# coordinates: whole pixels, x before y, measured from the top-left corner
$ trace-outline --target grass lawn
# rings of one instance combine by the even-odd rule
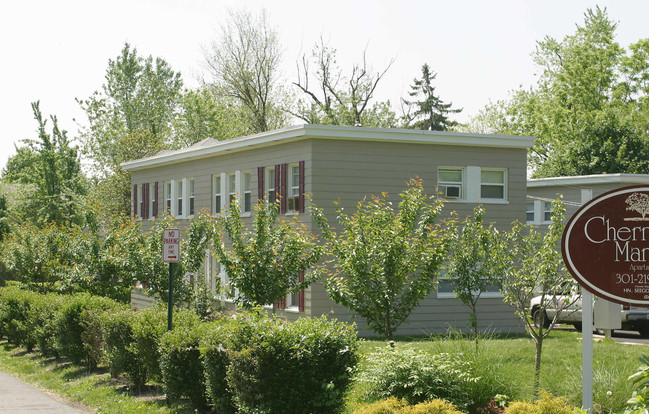
[[[189,405],[174,401],[168,408],[161,388],[153,386],[139,392],[129,389],[125,382],[111,378],[106,369],[101,369],[88,373],[85,368],[73,365],[64,360],[42,358],[38,353],[28,353],[3,341],[0,344],[0,370],[15,376],[35,386],[50,390],[69,400],[78,402],[104,413],[176,413],[193,412]],[[417,347],[435,352],[461,353],[481,366],[481,371],[490,371],[511,390],[509,397],[519,400],[530,399],[532,395],[534,356],[534,342],[527,336],[481,338],[477,352],[473,341],[458,337],[438,336],[430,338],[402,338],[396,342],[399,347]],[[643,345],[627,345],[606,341],[594,343],[594,391],[595,413],[619,412],[632,392],[631,384],[626,379],[638,369],[640,355],[649,354],[649,348]],[[556,396],[564,396],[574,405],[581,406],[581,350],[580,335],[573,331],[554,331],[544,343],[541,378],[541,387]],[[351,413],[363,398],[363,386],[357,383],[348,399],[347,413]],[[365,340],[362,346],[362,354],[366,355],[376,348],[386,346],[385,341]]]

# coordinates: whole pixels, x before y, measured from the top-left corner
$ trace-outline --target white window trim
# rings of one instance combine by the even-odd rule
[[[437,299],[455,299],[460,300],[456,296],[455,292],[452,291],[448,292],[441,292],[437,291]],[[482,292],[480,295],[480,299],[499,298],[503,297],[502,292],[498,291],[496,292]],[[452,279],[445,276],[439,276],[439,279],[450,280]]]
[[[137,184],[136,187],[136,196],[137,202],[135,208],[135,213],[136,217],[138,220],[142,220],[142,212],[144,207],[143,190],[143,184]]]
[[[545,220],[545,209],[544,211],[545,204],[544,200],[533,199],[534,207],[534,217],[533,221],[526,221],[527,224],[536,225],[547,225],[551,223],[551,220]],[[526,208],[526,214],[527,212],[527,206]]]
[[[155,207],[159,207],[159,202],[157,201],[158,195],[156,191],[156,187],[155,183],[149,183],[149,205],[147,206],[148,212],[148,220],[152,221],[156,219],[156,214]]]
[[[467,174],[466,167],[452,166],[440,166],[437,170],[437,181],[438,191],[440,191],[440,197],[444,199],[449,202],[462,202],[466,201],[467,197]],[[442,181],[439,176],[440,170],[453,170],[460,171],[462,177],[461,182]],[[451,185],[460,185],[460,196],[456,198],[446,198],[444,194],[441,194],[441,190],[438,188],[446,184]]]
[[[196,211],[195,182],[194,178],[185,178],[184,190],[186,197],[184,197],[184,204],[183,210],[185,213],[185,217],[190,218],[194,218]],[[194,213],[190,213],[190,198],[194,198]],[[191,187],[194,187],[194,196],[191,195]]]
[[[212,174],[212,184],[211,213],[214,216],[223,212],[223,202],[222,179],[222,174]],[[219,196],[219,205],[217,205],[216,197]],[[218,206],[219,212],[216,212]],[[218,181],[218,186],[216,185]]]
[[[478,194],[480,201],[487,203],[507,203],[508,197],[508,168],[484,168],[476,167],[480,169],[480,175],[478,176],[480,184],[478,188]],[[481,174],[483,171],[486,172],[492,171],[503,172],[503,181],[502,185],[503,189],[503,198],[481,198],[481,189],[482,185],[501,185],[496,183],[482,183]]]
[[[242,171],[237,171],[238,175],[237,180],[239,188],[238,194],[240,194],[240,199],[239,199],[241,215],[243,217],[250,217],[252,214],[253,205],[252,192],[252,178],[251,171],[247,170]],[[245,198],[247,193],[250,197],[250,210],[248,211],[245,210]],[[246,183],[246,173],[249,179],[250,188],[246,189],[245,187]]]
[[[275,177],[276,171],[274,165],[265,169],[265,188],[264,195],[266,202],[270,202],[269,194],[272,189],[275,195],[273,202],[277,201],[277,193],[278,189],[275,186]],[[272,173],[272,179],[270,178]]]

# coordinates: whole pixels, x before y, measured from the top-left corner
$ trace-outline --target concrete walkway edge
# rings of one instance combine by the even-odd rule
[[[75,414],[84,413],[85,411],[73,407],[55,399],[34,387],[1,371],[0,372],[0,413],[24,414],[31,413]]]

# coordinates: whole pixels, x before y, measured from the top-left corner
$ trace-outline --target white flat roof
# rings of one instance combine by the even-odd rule
[[[533,145],[535,138],[528,136],[516,136],[432,131],[405,129],[375,128],[344,126],[316,125],[304,124],[223,141],[205,140],[187,148],[175,151],[164,151],[153,156],[123,163],[121,165],[124,170],[133,170],[151,167],[167,163],[173,163],[202,158],[222,153],[228,153],[240,151],[310,138],[411,143],[418,143],[467,146],[477,146],[527,149]]]
[[[649,183],[649,174],[598,174],[594,175],[571,176],[563,177],[555,177],[535,179],[529,179],[527,182],[527,187],[540,187],[555,186],[576,185],[599,184],[613,183],[640,184]]]

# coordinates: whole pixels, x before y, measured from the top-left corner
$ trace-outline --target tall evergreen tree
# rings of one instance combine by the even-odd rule
[[[427,130],[444,131],[457,125],[457,122],[449,119],[448,114],[459,113],[463,109],[456,109],[452,108],[452,103],[444,103],[439,96],[435,95],[435,89],[432,83],[436,78],[436,73],[430,70],[428,64],[422,65],[422,75],[421,79],[415,78],[408,94],[413,100],[401,99],[407,108],[407,112],[404,116],[408,128]]]

